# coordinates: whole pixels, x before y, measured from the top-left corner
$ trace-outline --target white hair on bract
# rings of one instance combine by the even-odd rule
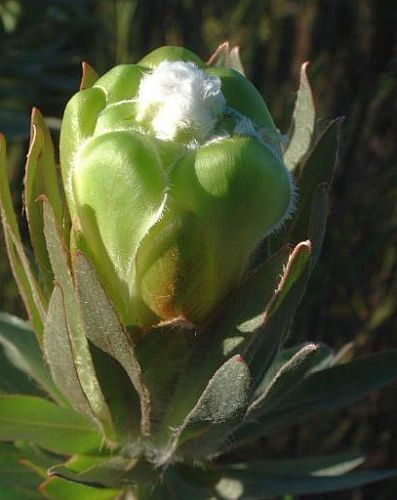
[[[221,81],[216,75],[209,75],[191,62],[171,61],[162,61],[153,71],[144,75],[141,81],[136,98],[137,116],[137,121],[148,125],[155,136],[163,140],[175,140],[179,135],[189,140],[205,141],[213,132],[217,122],[221,117],[226,104],[226,101],[221,91]]]

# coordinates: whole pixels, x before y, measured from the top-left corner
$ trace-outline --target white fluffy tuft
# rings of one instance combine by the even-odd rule
[[[221,81],[217,76],[209,75],[190,62],[174,61],[163,61],[152,71],[144,76],[141,81],[136,99],[137,111],[137,121],[147,124],[157,138],[164,140],[173,140],[179,135],[189,140],[195,140],[202,142],[212,134],[217,121],[221,116],[225,106],[225,99],[221,91]]]

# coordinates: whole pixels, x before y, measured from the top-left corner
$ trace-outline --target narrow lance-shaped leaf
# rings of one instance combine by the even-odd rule
[[[250,405],[247,411],[247,419],[253,418],[264,411],[266,411],[287,396],[288,392],[305,377],[310,369],[316,362],[320,353],[320,346],[313,344],[307,344],[300,349],[295,355],[284,364],[280,368],[273,376],[272,380],[268,384],[264,386],[255,399]]]
[[[288,229],[288,233],[290,240],[295,242],[308,237],[308,231],[309,221],[311,214],[313,200],[317,187],[321,184],[331,185],[333,176],[338,160],[338,153],[340,133],[341,126],[343,119],[339,118],[330,123],[324,131],[313,148],[310,155],[302,167],[298,182],[299,195],[297,201],[297,211],[294,217],[292,224]]]
[[[293,251],[290,256],[281,279],[272,299],[268,304],[264,312],[258,317],[246,324],[240,325],[241,329],[249,328],[253,333],[242,355],[246,358],[252,372],[254,388],[259,384],[278,349],[285,340],[293,315],[300,302],[306,287],[308,276],[308,264],[311,252],[310,242],[306,241],[298,244]]]
[[[181,424],[176,430],[169,450],[162,461],[166,463],[176,451],[177,447],[193,438],[190,449],[183,450],[197,456],[210,454],[215,444],[219,446],[231,432],[232,425],[236,423],[243,414],[249,397],[250,375],[248,367],[240,355],[235,355],[223,364],[212,377],[200,398]],[[211,438],[208,442],[202,435],[207,431],[211,431]],[[200,435],[198,439],[194,438]]]
[[[353,473],[346,473],[355,468],[363,461],[360,457],[341,455],[327,457],[315,457],[247,463],[233,464],[221,468],[224,476],[218,483],[215,489],[222,498],[233,500],[248,498],[254,500],[259,500],[276,495],[295,495],[318,494],[356,488],[373,482],[395,477],[397,472],[392,470],[364,471]]]
[[[14,488],[0,486],[0,498],[8,500],[40,500],[42,497],[37,491],[23,487],[18,486],[12,487]]]
[[[9,357],[9,353],[5,352],[0,343],[0,394],[27,394],[31,395],[44,396],[45,394],[31,378],[14,366]]]
[[[150,500],[174,500],[177,498],[200,500],[218,500],[219,496],[215,494],[211,487],[207,478],[203,482],[203,476],[200,477],[198,481],[193,481],[186,477],[173,467],[168,467],[165,472],[162,481],[158,481],[157,483],[150,493]]]
[[[54,308],[54,319],[62,316],[59,305],[63,302],[65,317],[60,335],[65,339],[65,349],[68,344],[77,377],[94,415],[102,425],[105,433],[110,441],[115,440],[115,434],[111,416],[97,380],[79,308],[72,278],[68,265],[68,260],[56,223],[53,211],[47,200],[43,199],[44,229],[49,255],[56,280],[61,288],[56,292],[56,304]],[[61,390],[67,389],[69,396],[71,390],[62,384],[62,374],[65,370],[60,361],[62,354],[57,347],[57,328],[56,319],[51,320],[47,319],[46,328],[46,355],[53,374]],[[61,371],[56,375],[57,370]]]
[[[84,391],[79,376],[74,360],[74,353],[73,342],[68,323],[66,318],[62,291],[59,284],[55,283],[54,289],[51,297],[47,317],[44,334],[44,351],[53,377],[57,385],[76,410],[83,413],[92,419],[98,424],[100,428],[102,427],[96,416]]]
[[[44,493],[45,497],[54,500],[116,500],[120,497],[121,490],[111,489],[95,488],[93,487],[77,483],[57,477],[53,477],[41,484],[40,491]]]
[[[149,462],[143,459],[135,458],[124,458],[119,456],[106,460],[102,460],[98,463],[94,465],[86,467],[82,471],[75,470],[75,464],[73,458],[67,465],[56,465],[50,469],[50,474],[53,475],[91,486],[103,486],[107,488],[125,486],[139,484],[149,484],[155,482],[158,477],[158,473]]]
[[[193,332],[180,326],[174,329],[168,325],[155,328],[145,332],[142,339],[138,342],[136,347],[139,360],[142,367],[144,382],[150,394],[151,426],[152,433],[156,434],[163,425],[165,416],[169,408],[175,409],[182,401],[174,399],[174,394],[182,377],[189,373],[189,357],[195,346],[195,336]],[[165,432],[169,435],[168,423],[165,427]],[[192,392],[193,378],[190,377]],[[176,423],[181,423],[179,418]],[[174,404],[174,400],[179,402]]]
[[[310,261],[310,266],[312,270],[316,264],[320,254],[325,235],[329,208],[328,199],[328,189],[327,184],[323,183],[318,185],[314,192],[312,199],[312,204],[308,224],[307,238],[311,241],[312,247],[312,257]]]
[[[67,404],[65,400],[54,384],[48,371],[43,362],[42,353],[31,329],[25,322],[15,317],[5,313],[0,313],[0,343],[3,347],[8,358],[16,368],[24,373],[35,381],[59,404],[63,405]]]
[[[122,326],[115,311],[98,279],[94,269],[86,257],[78,251],[73,258],[74,271],[81,308],[87,336],[96,346],[114,358],[123,366],[140,397],[141,404],[142,430],[143,434],[148,434],[150,430],[150,395],[144,383],[141,368],[137,359],[132,341]]]
[[[90,422],[72,409],[62,408],[46,400],[30,396],[13,396],[0,396],[0,440],[5,441],[27,440],[56,453],[64,454],[85,453],[98,453],[101,447],[102,439]]]
[[[32,493],[32,498],[35,498],[36,489],[40,483],[47,475],[47,470],[54,462],[54,457],[50,457],[42,451],[34,450],[26,445],[18,447],[12,443],[0,443],[0,486],[16,487],[15,486],[25,488]],[[0,495],[0,498],[8,498]]]
[[[302,63],[300,74],[300,83],[293,114],[290,135],[290,139],[284,153],[284,160],[289,170],[293,170],[307,153],[311,145],[315,126],[315,110],[313,96],[309,81],[307,75],[307,69],[309,62]]]
[[[37,263],[39,267],[41,280],[47,297],[51,294],[53,277],[46,247],[43,231],[43,222],[42,205],[38,199],[40,195],[46,195],[52,204],[58,224],[62,225],[63,209],[63,201],[60,190],[54,152],[50,134],[42,116],[38,109],[34,108],[32,112],[31,125],[31,135],[29,151],[27,157],[24,184],[24,202],[30,237]]]
[[[366,357],[352,362],[334,366],[320,371],[315,371],[295,386],[279,404],[271,408],[269,412],[264,412],[255,422],[247,422],[235,435],[234,447],[240,445],[244,442],[267,434],[275,429],[295,424],[316,412],[326,410],[334,410],[353,403],[373,390],[377,389],[397,379],[397,350],[391,350]]]
[[[33,273],[23,247],[17,221],[12,203],[7,170],[6,157],[6,144],[4,136],[0,133],[0,209],[5,238],[6,245],[12,271],[36,335],[40,338],[43,332],[46,305],[42,292]]]
[[[259,461],[251,461],[248,463],[236,463],[225,466],[225,470],[238,471],[247,471],[248,474],[253,473],[260,473],[266,470],[266,475],[274,475],[297,476],[307,475],[316,476],[336,476],[350,472],[360,466],[365,462],[365,456],[357,452],[348,452],[334,455],[306,456]]]

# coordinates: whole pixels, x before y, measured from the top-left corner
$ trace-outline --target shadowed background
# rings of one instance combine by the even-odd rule
[[[153,48],[163,44],[187,46],[205,60],[224,39],[241,46],[241,56],[248,75],[261,91],[281,131],[287,131],[298,82],[300,64],[306,60],[311,61],[309,73],[314,90],[319,119],[345,115],[340,163],[334,185],[327,237],[320,260],[294,323],[294,340],[321,340],[337,348],[351,342],[345,353],[345,359],[396,346],[397,272],[397,33],[397,2],[393,0],[289,0],[238,0],[234,2],[203,0],[199,3],[192,0],[101,0],[0,0],[0,130],[7,135],[15,203],[21,213],[21,190],[31,107],[36,105],[47,116],[56,140],[64,106],[79,84],[81,60],[88,60],[100,74],[119,63],[136,61]],[[322,415],[288,432],[262,441],[244,455],[322,453],[351,448],[367,451],[371,467],[397,467],[397,393],[395,385],[342,412]],[[3,241],[0,235],[0,309],[25,316],[9,271]],[[388,482],[337,495],[337,499],[394,499],[397,483]],[[336,498],[334,493],[320,498]]]

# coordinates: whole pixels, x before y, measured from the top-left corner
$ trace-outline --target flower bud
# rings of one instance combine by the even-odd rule
[[[206,67],[192,52],[176,47],[162,47],[142,59],[138,65],[123,65],[115,67],[98,80],[93,87],[76,94],[67,105],[61,132],[61,163],[66,195],[73,222],[73,231],[79,238],[73,238],[92,261],[123,322],[128,325],[148,325],[164,320],[183,319],[195,324],[203,322],[226,295],[237,286],[258,243],[284,221],[293,206],[293,189],[290,177],[279,153],[278,133],[266,105],[255,87],[243,76],[231,69]]]

